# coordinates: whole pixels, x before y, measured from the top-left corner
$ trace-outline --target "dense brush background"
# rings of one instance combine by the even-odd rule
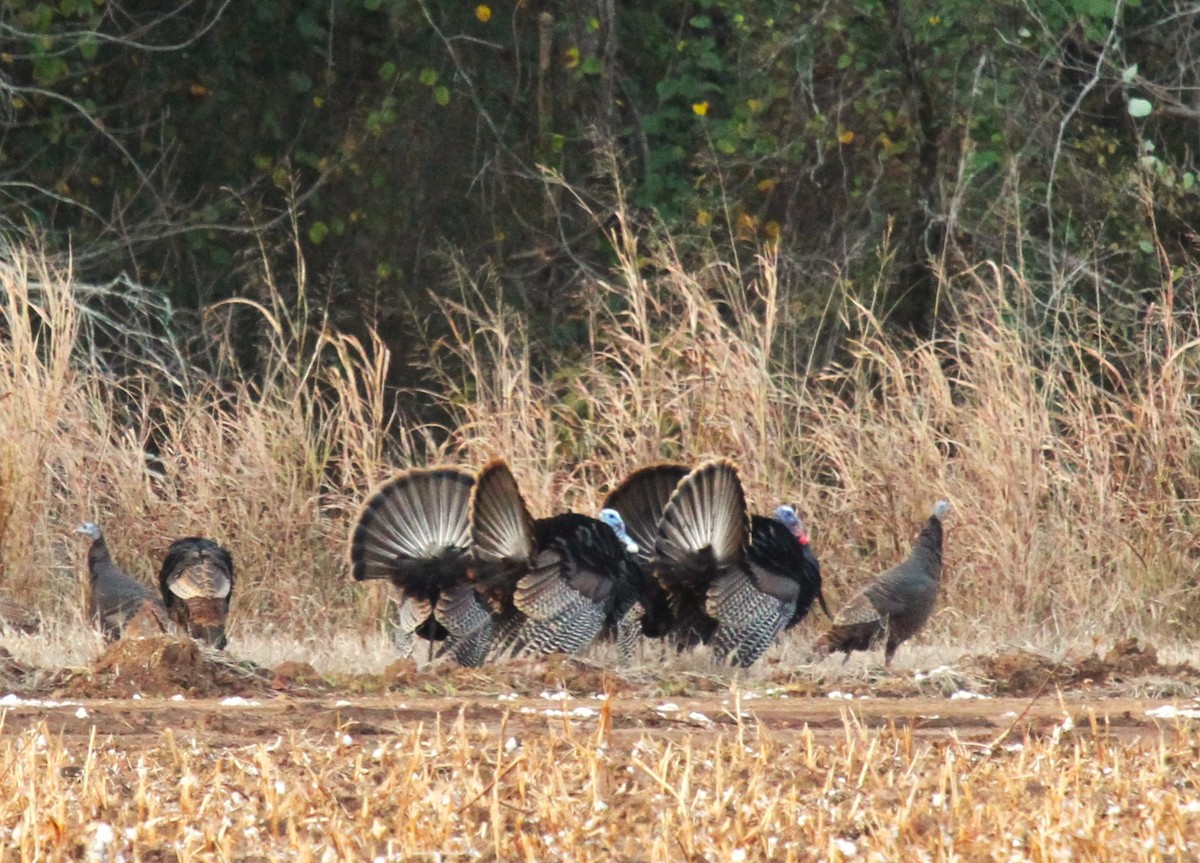
[[[0,189],[0,589],[54,619],[78,620],[86,543],[69,533],[84,518],[102,523],[118,562],[149,581],[173,537],[206,533],[232,549],[239,574],[232,633],[378,631],[387,596],[349,582],[345,538],[367,489],[403,465],[508,458],[536,516],[573,508],[590,512],[628,470],[659,459],[735,458],[757,512],[791,501],[808,517],[832,604],[903,555],[936,498],[951,499],[943,599],[926,638],[966,643],[982,637],[1050,643],[1131,632],[1186,640],[1198,630],[1196,505],[1200,500],[1200,315],[1192,225],[1200,221],[1193,149],[1197,84],[1195,9],[1160,3],[997,4],[652,2],[636,9],[601,3],[440,4],[391,2],[256,4],[254,11],[213,3],[136,14],[115,4],[13,2],[0,9]]]

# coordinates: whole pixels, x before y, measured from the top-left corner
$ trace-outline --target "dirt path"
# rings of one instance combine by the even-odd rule
[[[1069,713],[1075,726],[1095,722],[1111,734],[1126,738],[1158,734],[1180,720],[1147,715],[1149,711],[1177,705],[1171,700],[1094,697],[1077,693],[1062,696],[952,700],[947,698],[761,698],[738,700],[730,694],[682,698],[613,697],[608,700],[548,693],[549,697],[422,697],[298,698],[290,696],[177,700],[150,698],[135,700],[75,699],[19,702],[11,697],[3,707],[3,733],[11,734],[45,721],[48,732],[67,741],[98,737],[128,750],[157,740],[168,728],[178,737],[220,747],[266,743],[289,731],[311,736],[348,734],[356,738],[391,735],[418,727],[450,726],[461,718],[470,727],[521,734],[560,730],[581,734],[594,733],[602,722],[614,742],[631,742],[644,735],[677,739],[711,736],[736,730],[739,708],[743,722],[784,738],[810,734],[820,741],[844,736],[855,727],[909,729],[918,738],[946,738],[985,743],[1052,734]]]

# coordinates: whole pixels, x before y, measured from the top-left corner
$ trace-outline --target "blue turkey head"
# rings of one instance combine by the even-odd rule
[[[788,505],[779,505],[773,513],[774,519],[784,525],[796,538],[801,545],[809,544],[809,538],[802,521],[793,507]]]
[[[628,535],[624,521],[619,512],[610,508],[600,510],[599,519],[610,527],[619,540],[623,543],[627,552],[633,554],[639,551],[639,545]]]

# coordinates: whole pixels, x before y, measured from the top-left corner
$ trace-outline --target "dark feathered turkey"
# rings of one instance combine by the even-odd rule
[[[235,584],[234,566],[230,552],[214,541],[203,537],[186,537],[174,541],[168,549],[159,574],[159,583],[163,601],[172,620],[191,637],[222,650],[227,643],[226,622]]]
[[[669,500],[679,482],[690,470],[687,466],[675,463],[660,463],[641,468],[628,475],[605,499],[603,512],[615,512],[622,519],[625,530],[636,550],[632,552],[638,565],[636,591],[637,599],[618,620],[616,636],[619,656],[625,663],[632,659],[642,638],[662,638],[672,631],[674,623],[668,596],[659,581],[654,577],[651,563],[661,518]]]
[[[493,612],[492,656],[500,657],[523,653],[579,653],[616,622],[636,599],[637,566],[630,553],[633,541],[618,535],[618,525],[573,512],[534,520],[506,463],[494,459],[477,476],[471,515],[475,589],[486,598]]]
[[[899,645],[919,631],[930,617],[936,601],[942,568],[943,519],[949,508],[949,502],[938,501],[915,542],[908,558],[879,576],[856,595],[838,612],[829,631],[814,644],[815,649],[825,655],[838,651],[844,652],[847,660],[851,651],[868,649],[881,641],[885,643],[885,666],[889,665]]]
[[[444,650],[461,665],[478,666],[484,661],[491,634],[491,611],[469,580],[471,533],[469,517],[475,478],[470,471],[454,466],[403,470],[375,489],[367,498],[352,532],[350,554],[354,580],[387,579],[396,587],[398,601],[395,640],[403,655],[410,655],[415,636],[434,642],[445,641]]]
[[[819,571],[806,556],[797,531],[803,531],[797,519],[790,525],[773,518],[749,515],[736,466],[720,458],[700,465],[679,482],[660,520],[653,561],[654,571],[669,597],[675,636],[683,646],[699,642],[711,644],[715,657],[744,668],[756,661],[784,628],[798,622],[821,595]],[[782,511],[795,515],[788,507]]]
[[[165,606],[152,588],[129,575],[114,563],[100,527],[92,522],[85,522],[74,530],[92,539],[88,554],[89,587],[88,592],[88,618],[98,624],[106,641],[118,640],[126,631],[127,624],[137,620],[137,635],[145,635],[157,628],[157,632],[165,632],[171,627]]]

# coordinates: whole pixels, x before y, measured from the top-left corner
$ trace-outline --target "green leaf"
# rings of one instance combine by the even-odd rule
[[[293,71],[288,74],[289,82],[296,93],[301,94],[306,94],[312,91],[314,84],[313,80],[307,74],[297,71]]]
[[[836,68],[839,70],[843,70],[849,67],[853,62],[852,58],[849,54],[843,53],[837,58]]]
[[[380,79],[385,81],[393,79],[396,75],[397,69],[395,62],[391,61],[386,61],[379,67],[378,74]]]
[[[78,47],[81,55],[85,61],[91,61],[96,57],[98,50],[98,43],[96,39],[92,37],[85,37],[81,39]]]
[[[1183,174],[1182,181],[1183,188],[1186,190],[1190,190],[1194,185],[1196,180],[1195,173],[1188,171]]]
[[[1148,100],[1134,97],[1129,99],[1127,109],[1130,116],[1136,118],[1142,118],[1147,116],[1153,111],[1153,104]]]
[[[449,104],[451,95],[449,89],[445,86],[438,86],[434,88],[434,98],[436,103],[441,106],[445,106]]]
[[[379,9],[382,3],[382,0],[364,0],[364,8],[368,11],[375,11]]]
[[[1138,64],[1134,63],[1123,70],[1121,76],[1122,82],[1128,84],[1135,78],[1138,72]]]
[[[1149,254],[1153,254],[1155,250],[1153,244],[1147,240],[1141,240],[1138,244],[1139,249],[1144,253]]]
[[[421,71],[419,75],[419,80],[421,84],[431,87],[435,85],[438,79],[438,73],[433,69],[425,66]]]
[[[690,19],[689,24],[698,29],[706,29],[712,27],[712,20],[710,16],[706,15],[697,15]]]
[[[327,236],[329,232],[329,228],[324,222],[318,221],[313,224],[308,231],[308,235],[311,242],[317,245],[321,244]]]

